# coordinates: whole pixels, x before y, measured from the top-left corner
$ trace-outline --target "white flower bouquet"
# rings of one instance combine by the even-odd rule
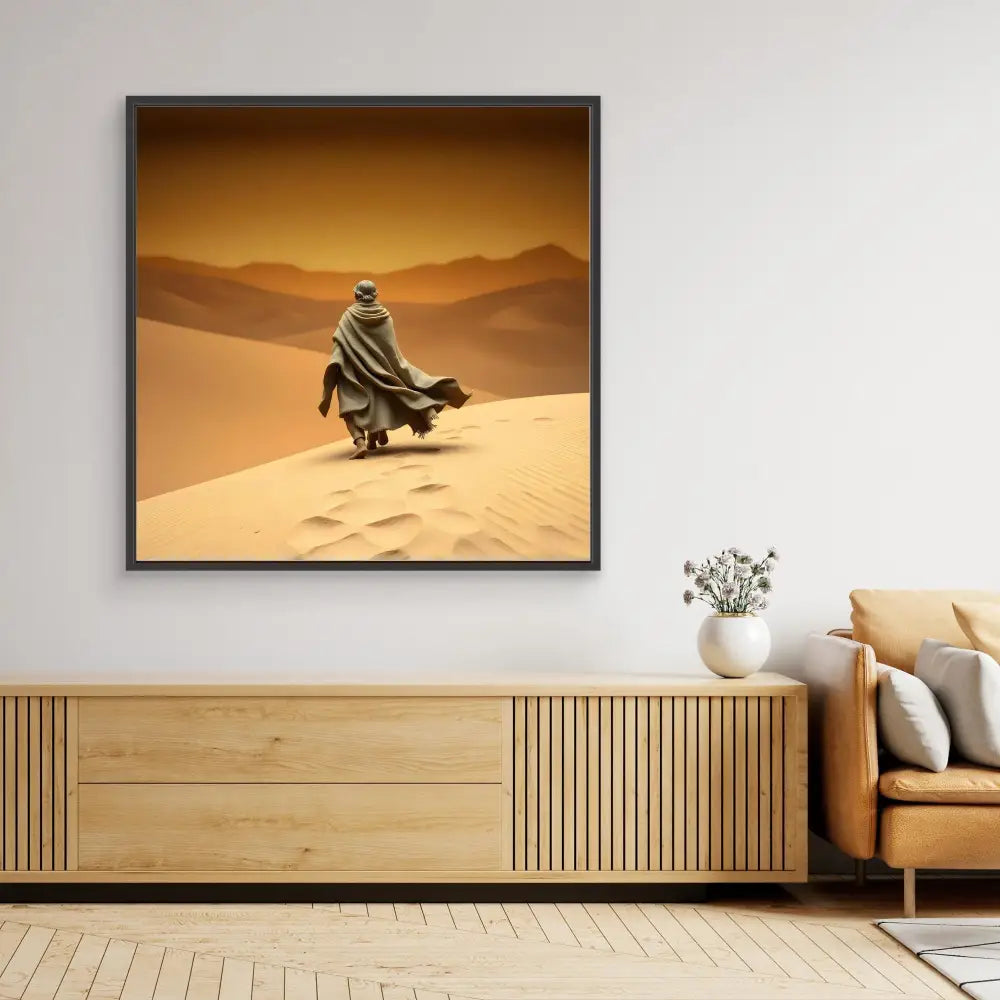
[[[779,557],[774,548],[769,548],[763,559],[756,561],[741,549],[729,548],[717,555],[708,557],[704,563],[697,564],[689,560],[684,565],[684,575],[693,578],[694,590],[688,589],[683,594],[684,603],[689,605],[698,600],[710,605],[717,614],[740,615],[753,614],[767,607],[767,596],[772,590],[771,576]]]

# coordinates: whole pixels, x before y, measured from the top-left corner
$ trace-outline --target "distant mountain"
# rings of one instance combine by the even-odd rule
[[[165,257],[139,258],[140,269],[227,280],[262,290],[316,300],[349,300],[354,284],[362,278],[371,278],[378,285],[381,297],[387,302],[444,303],[517,286],[558,278],[588,278],[589,265],[556,245],[549,244],[524,251],[512,258],[494,259],[476,256],[438,264],[434,263],[378,274],[361,269],[349,272],[308,271],[289,264],[263,262],[228,268]]]
[[[401,348],[411,362],[430,373],[453,375],[465,384],[505,397],[586,391],[589,386],[589,281],[585,278],[560,278],[516,286],[446,304],[389,300]],[[144,261],[139,264],[138,316],[169,324],[279,344],[328,354],[333,330],[348,301],[321,301],[269,291],[227,279],[155,266]],[[318,378],[324,361],[317,357]]]
[[[348,300],[321,301],[264,290],[237,281],[181,269],[163,268],[141,259],[137,269],[137,313],[139,317],[179,326],[238,336],[256,340],[274,340],[290,334],[326,326],[331,329],[335,326]]]

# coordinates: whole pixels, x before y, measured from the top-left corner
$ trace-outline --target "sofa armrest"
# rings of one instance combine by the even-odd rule
[[[871,647],[837,636],[810,635],[807,646],[805,676],[809,695],[810,826],[855,860],[874,857],[877,837],[878,765],[876,723],[876,670],[874,653]]]

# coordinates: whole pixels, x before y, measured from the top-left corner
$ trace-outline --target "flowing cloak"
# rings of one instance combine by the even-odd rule
[[[398,349],[391,313],[381,304],[354,303],[345,311],[333,335],[333,349],[323,378],[323,396],[319,409],[325,417],[329,409],[334,388],[338,393],[340,417],[352,419],[359,430],[368,432],[387,431],[407,425],[420,437],[432,429],[435,416],[447,405],[460,408],[469,397],[454,378],[430,376],[407,362]]]

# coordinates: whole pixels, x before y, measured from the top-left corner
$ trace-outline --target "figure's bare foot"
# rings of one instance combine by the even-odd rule
[[[365,458],[367,448],[366,437],[362,436],[354,439],[355,452],[350,457],[350,459],[361,459]]]
[[[369,432],[367,436],[367,451],[375,451],[377,447],[377,433]]]
[[[377,437],[377,444],[380,446],[387,446],[388,442],[388,436],[386,431],[383,430],[378,432]]]

